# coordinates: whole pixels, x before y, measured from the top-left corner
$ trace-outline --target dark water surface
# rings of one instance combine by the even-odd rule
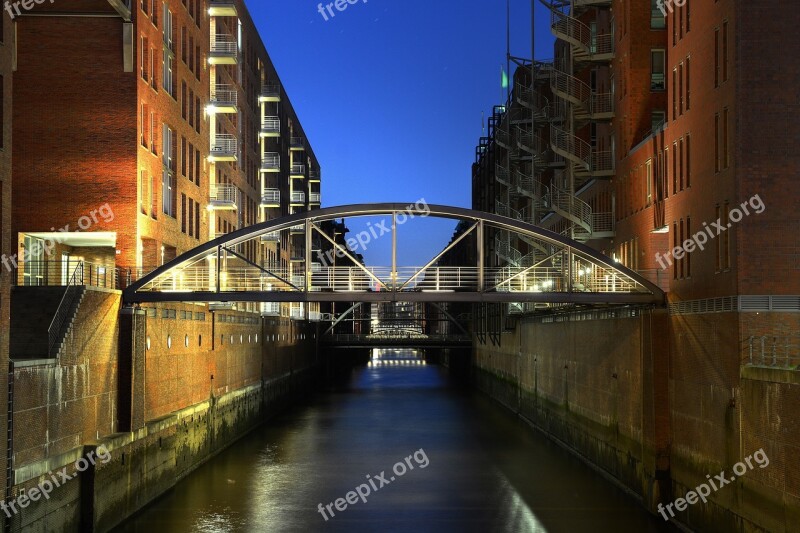
[[[122,532],[298,532],[321,531],[354,532],[644,532],[673,531],[594,471],[516,419],[511,413],[479,393],[467,392],[451,383],[445,370],[413,359],[414,353],[380,353],[384,360],[356,370],[345,388],[318,396],[310,405],[288,412],[240,441],[189,476],[173,490],[118,530]],[[363,483],[362,492],[370,491],[366,503],[347,504],[345,511],[337,511],[334,502]],[[318,511],[319,503],[330,506],[336,516],[326,521]],[[400,461],[407,469],[401,477],[393,469]],[[380,488],[381,471],[388,484]],[[372,490],[367,475],[378,489]]]

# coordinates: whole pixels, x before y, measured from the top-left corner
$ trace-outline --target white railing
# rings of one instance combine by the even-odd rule
[[[484,269],[484,286],[489,290],[501,285],[505,291],[548,292],[648,292],[645,288],[626,275],[609,267],[590,263],[585,259],[573,256],[572,269],[566,267],[566,250],[556,250],[559,260],[533,262],[520,256],[518,264],[511,264],[505,267],[488,267]],[[480,270],[476,267],[397,267],[395,277],[391,266],[353,267],[321,267],[311,272],[310,287],[313,291],[358,292],[391,289],[430,292],[477,290]],[[170,272],[147,284],[142,291],[215,291],[218,285],[221,292],[294,292],[305,289],[305,276],[284,268],[271,270],[272,276],[257,267],[224,265],[218,280],[214,261]],[[571,280],[566,272],[572,272]]]
[[[264,170],[270,170],[275,169],[279,170],[281,165],[280,162],[280,155],[277,153],[266,153],[262,158],[262,163],[261,168]]]
[[[294,148],[304,148],[305,144],[305,138],[303,137],[292,136],[291,138],[290,136],[290,146]]]
[[[301,164],[292,164],[291,167],[291,174],[294,175],[304,175],[305,173],[305,165]]]
[[[279,189],[263,189],[261,197],[261,203],[270,205],[275,204],[280,204],[281,198],[281,193]]]
[[[262,118],[262,127],[261,125],[262,132],[269,133],[280,133],[281,129],[281,125],[280,118],[276,116],[268,116]]]
[[[270,233],[267,233],[261,236],[261,240],[265,242],[280,242],[280,233],[278,232],[274,232]]]
[[[319,193],[309,193],[309,203],[320,203],[321,201],[321,194]]]
[[[217,134],[211,145],[211,155],[224,154],[236,154],[238,145],[238,142],[236,136],[229,134]]]
[[[230,35],[224,34],[217,34],[211,37],[211,51],[213,54],[236,55],[238,52],[238,46],[236,38]]]
[[[279,317],[281,314],[281,304],[276,302],[261,302],[261,316]]]
[[[225,184],[221,184],[217,185],[212,185],[210,189],[210,202],[213,204],[236,204],[238,197],[238,190],[235,185]]]
[[[290,199],[291,203],[305,203],[305,193],[301,191],[292,191]]]
[[[211,97],[210,99],[211,103],[218,106],[223,105],[227,105],[236,106],[238,103],[238,92],[233,85],[223,84],[216,84],[211,91]]]

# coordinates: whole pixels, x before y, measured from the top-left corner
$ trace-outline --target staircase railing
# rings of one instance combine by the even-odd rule
[[[69,312],[80,293],[79,287],[83,284],[83,275],[84,267],[83,262],[79,262],[72,274],[67,285],[54,317],[48,329],[48,353],[51,358],[56,357],[55,349],[66,322],[69,318]]]

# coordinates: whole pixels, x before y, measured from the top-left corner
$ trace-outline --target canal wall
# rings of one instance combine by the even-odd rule
[[[281,410],[301,400],[317,386],[317,325],[280,318],[261,318],[258,314],[229,310],[210,312],[206,306],[172,304],[142,309],[132,313],[122,309],[118,291],[87,291],[60,357],[13,361],[11,374],[14,399],[12,410],[13,467],[5,501],[16,505],[2,516],[12,531],[108,531],[170,489],[194,469]],[[48,480],[61,482],[43,498]]]
[[[733,465],[763,448],[771,464],[756,467],[702,501],[676,512],[673,521],[692,531],[790,531],[800,520],[800,476],[798,466],[800,382],[796,371],[743,365],[739,331],[760,330],[754,322],[785,323],[788,328],[798,328],[798,316],[768,316],[731,312],[685,315],[649,310],[620,310],[616,311],[590,311],[558,316],[521,318],[495,340],[476,338],[473,356],[473,379],[478,388],[508,407],[544,434],[563,445],[631,494],[653,513],[681,497],[724,470],[730,478]]]

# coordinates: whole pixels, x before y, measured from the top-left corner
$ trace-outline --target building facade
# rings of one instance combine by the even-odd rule
[[[39,483],[47,470],[62,467],[75,474],[74,460],[103,443],[114,459],[58,489],[51,497],[0,518],[10,530],[55,529],[66,531],[109,530],[174,485],[197,466],[309,388],[315,379],[318,306],[243,303],[169,304],[132,309],[123,306],[120,290],[142,275],[205,242],[234,230],[320,206],[320,166],[243,0],[82,0],[41,4],[14,17],[5,16],[0,49],[0,75],[3,82],[3,132],[0,153],[3,248],[11,268],[0,273],[0,356],[12,359],[0,382],[12,401],[1,411],[11,450],[3,454],[6,502],[18,501]],[[306,236],[295,228],[222,254],[229,267],[266,268],[284,277],[305,275]],[[18,185],[12,204],[11,176]]]
[[[793,55],[800,45],[793,32],[800,15],[781,1],[660,2],[655,0],[547,2],[556,43],[553,62],[519,61],[509,101],[495,108],[486,137],[480,140],[473,169],[473,206],[535,224],[582,241],[629,267],[668,292],[667,320],[636,328],[653,346],[653,366],[641,367],[633,360],[613,359],[644,372],[631,391],[643,393],[642,407],[656,426],[631,422],[630,435],[653,447],[653,478],[670,479],[658,489],[635,487],[650,502],[682,496],[709,473],[729,466],[761,448],[781,465],[756,472],[736,489],[677,516],[683,523],[700,528],[747,523],[778,532],[796,520],[800,492],[789,471],[797,467],[789,437],[800,423],[793,408],[800,399],[795,369],[800,365],[800,278],[796,261],[799,218],[793,208],[800,193],[794,176],[800,169],[800,156],[788,146],[799,138],[796,66],[767,60],[770,49]],[[548,250],[498,233],[489,251],[498,265],[530,266],[548,258]],[[552,322],[598,318],[595,314],[542,318],[539,307],[514,305],[505,310],[537,334],[537,350],[548,342]],[[606,356],[588,345],[585,354],[602,369]],[[571,334],[579,336],[592,328],[575,324]],[[575,385],[596,384],[596,378],[589,375]],[[617,384],[604,390],[612,398],[620,390]],[[553,386],[558,391],[561,377],[554,371]]]

